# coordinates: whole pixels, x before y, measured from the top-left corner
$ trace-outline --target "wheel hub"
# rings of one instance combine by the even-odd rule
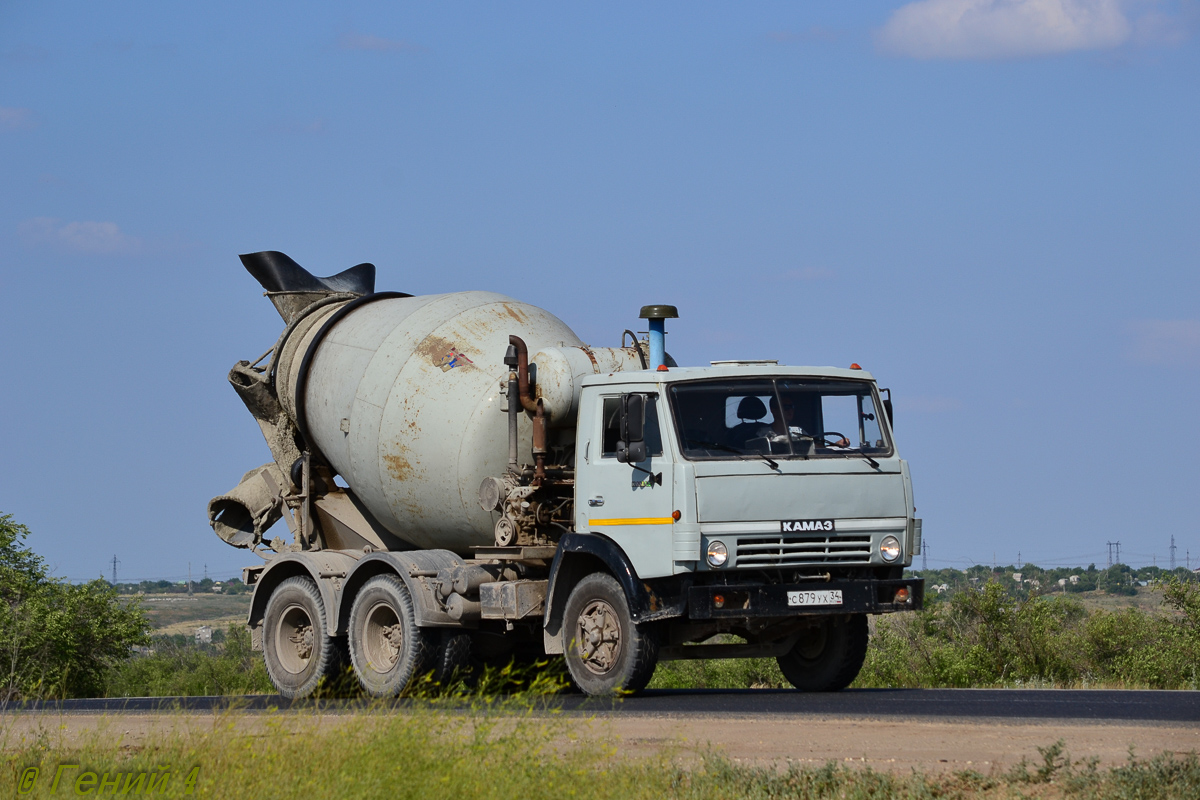
[[[311,625],[303,625],[293,634],[288,636],[288,640],[293,643],[298,658],[305,660],[310,658],[313,650],[314,638]]]
[[[396,623],[395,625],[385,626],[380,629],[381,654],[389,667],[395,664],[399,657],[403,642],[402,626]]]
[[[316,649],[316,630],[313,619],[305,608],[297,603],[286,608],[280,617],[274,633],[275,649],[282,668],[289,673],[296,674],[303,673],[308,667]]]
[[[394,608],[386,602],[380,602],[373,606],[367,614],[363,638],[364,651],[371,668],[380,673],[390,672],[399,661],[404,645],[404,626]]]
[[[598,674],[606,673],[615,667],[621,655],[621,638],[617,615],[610,604],[602,600],[594,600],[587,605],[579,616],[577,623],[576,638],[583,663],[592,672]]]

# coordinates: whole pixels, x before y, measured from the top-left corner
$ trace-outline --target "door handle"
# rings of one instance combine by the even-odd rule
[[[588,505],[592,507],[598,507],[604,505],[604,498],[598,495],[591,497],[588,501]]]

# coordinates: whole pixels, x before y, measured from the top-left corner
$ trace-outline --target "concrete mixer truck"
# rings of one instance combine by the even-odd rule
[[[891,395],[860,367],[788,367],[772,361],[720,361],[704,367],[679,367],[665,349],[665,322],[679,315],[669,304],[642,307],[647,336],[625,330],[619,347],[590,347],[548,311],[494,293],[474,291],[422,296],[375,291],[375,267],[366,263],[321,279],[277,251],[240,256],[283,319],[284,331],[260,359],[236,363],[228,379],[256,421],[272,457],[208,505],[209,522],[220,539],[264,558],[243,573],[254,589],[248,624],[274,684],[285,698],[303,697],[348,661],[367,694],[397,696],[419,675],[448,673],[475,660],[562,654],[572,681],[589,696],[639,691],[666,659],[773,657],[797,690],[830,691],[847,687],[862,666],[868,639],[867,615],[920,609],[924,582],[902,575],[921,545],[909,473],[893,442]],[[281,519],[290,533],[272,533]]]

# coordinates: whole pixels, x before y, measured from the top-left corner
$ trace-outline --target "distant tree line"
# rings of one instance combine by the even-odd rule
[[[119,582],[114,585],[115,590],[122,595],[139,594],[186,594],[188,590],[188,581],[144,580],[139,582]],[[198,593],[241,594],[250,592],[251,588],[237,578],[221,581],[215,581],[209,578],[191,581],[192,592]]]
[[[1094,563],[1085,567],[1067,567],[1043,568],[1033,564],[994,566],[976,565],[964,570],[949,568],[937,570],[913,570],[910,574],[926,579],[926,600],[946,599],[951,594],[967,588],[980,588],[988,583],[997,582],[1004,584],[1010,593],[1021,597],[1060,593],[1080,593],[1100,590],[1108,594],[1131,596],[1136,595],[1139,588],[1156,585],[1173,578],[1184,583],[1200,580],[1200,577],[1185,567],[1179,567],[1172,571],[1155,566],[1136,568],[1123,564],[1116,564],[1108,568],[1097,568]]]

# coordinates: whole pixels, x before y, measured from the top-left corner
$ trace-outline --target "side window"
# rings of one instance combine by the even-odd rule
[[[602,413],[603,428],[602,433],[602,457],[615,458],[617,443],[620,437],[619,423],[620,419],[620,396],[603,398]],[[657,409],[658,394],[647,394],[645,409],[646,416],[644,433],[648,456],[662,456],[663,450],[661,431]]]
[[[603,420],[602,457],[615,457],[617,441],[619,440],[619,421],[620,397],[604,397],[602,414]]]

